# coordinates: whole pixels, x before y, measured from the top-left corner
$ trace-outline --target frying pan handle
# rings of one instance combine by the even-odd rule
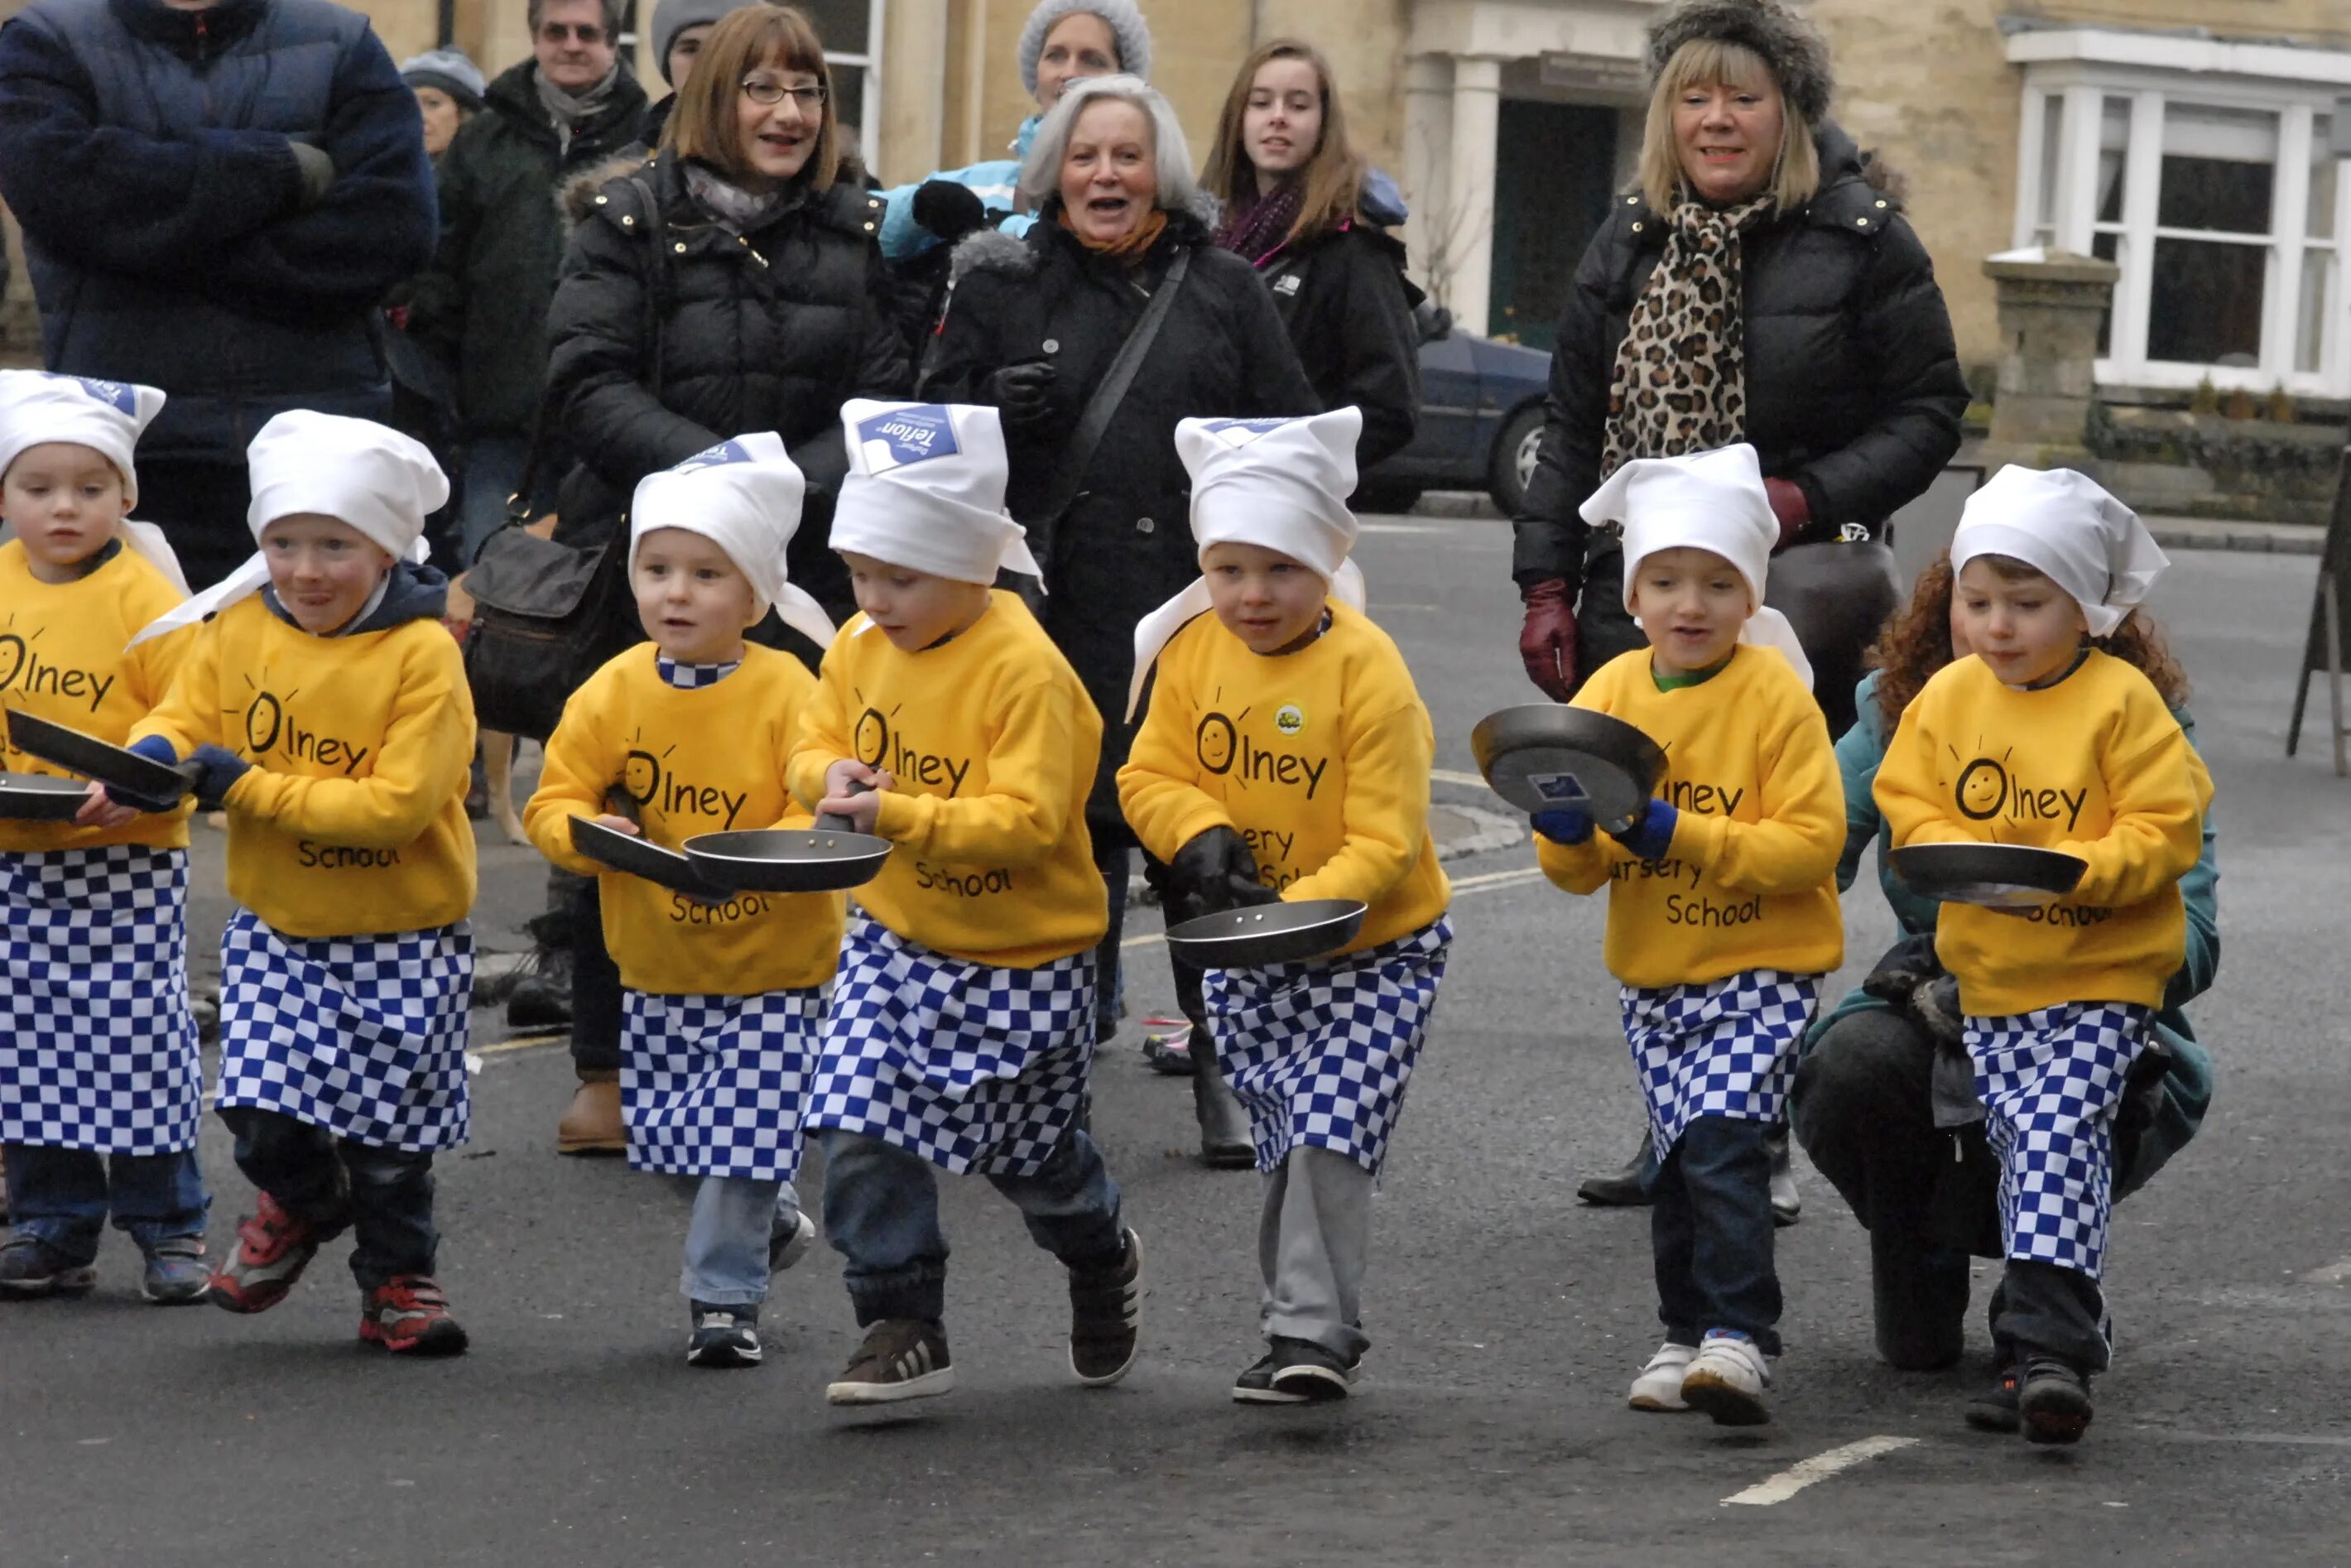
[[[855,831],[852,818],[838,813],[825,813],[816,817],[814,826],[818,831]],[[852,781],[846,793],[852,797],[871,793],[873,787],[869,783]]]

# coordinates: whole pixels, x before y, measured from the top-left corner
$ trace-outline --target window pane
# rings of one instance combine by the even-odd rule
[[[2335,230],[2335,204],[2337,161],[2329,144],[2331,137],[2331,117],[2322,115],[2314,118],[2312,135],[2312,161],[2305,234],[2312,238],[2332,239]]]
[[[2258,366],[2267,249],[2253,246],[2158,238],[2154,245],[2147,351],[2149,360],[2249,367]]]
[[[2041,159],[2036,224],[2044,227],[2054,225],[2059,172],[2059,159],[2064,102],[2062,95],[2053,93],[2043,96]]]
[[[2092,253],[2096,258],[2110,262],[2118,262],[2121,235],[2112,233],[2099,233],[2093,235]],[[2114,293],[2110,291],[2108,307],[2102,316],[2095,351],[2098,357],[2107,357],[2111,352],[2111,335]]]
[[[2299,371],[2316,373],[2321,368],[2325,325],[2332,297],[2335,255],[2331,250],[2311,249],[2304,254],[2302,286],[2299,298],[2294,368]]]
[[[797,6],[809,17],[828,52],[863,56],[868,50],[872,0],[805,0]]]
[[[862,160],[863,107],[867,73],[862,67],[836,67],[831,73],[837,119],[841,127],[858,140]]]
[[[2278,137],[2276,114],[2167,104],[2158,221],[2161,226],[2254,235],[2270,233]]]
[[[2110,97],[2104,99],[2100,128],[2096,222],[2120,223],[2127,166],[2127,146],[2132,105],[2126,98]]]

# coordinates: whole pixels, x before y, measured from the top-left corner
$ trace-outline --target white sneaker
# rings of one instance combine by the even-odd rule
[[[1721,1330],[1707,1333],[1703,1344],[1683,1375],[1679,1394],[1686,1405],[1706,1412],[1718,1425],[1750,1426],[1766,1423],[1769,1418],[1762,1396],[1772,1382],[1766,1358],[1750,1338]]]
[[[788,1270],[808,1254],[817,1239],[817,1228],[806,1214],[794,1207],[788,1212],[780,1208],[771,1223],[768,1251],[770,1275]]]
[[[1700,1352],[1696,1347],[1669,1341],[1663,1343],[1633,1383],[1628,1400],[1630,1408],[1649,1412],[1681,1412],[1690,1408],[1680,1395],[1686,1370]]]

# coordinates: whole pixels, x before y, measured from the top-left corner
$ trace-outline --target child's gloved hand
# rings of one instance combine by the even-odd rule
[[[1642,860],[1652,861],[1664,857],[1669,851],[1679,814],[1677,809],[1655,797],[1647,800],[1641,815],[1629,828],[1611,833],[1625,848]]]
[[[1232,827],[1218,825],[1197,833],[1179,849],[1168,862],[1171,896],[1166,915],[1171,924],[1221,912],[1236,905],[1236,887],[1257,885],[1257,864],[1245,839]]]
[[[1580,808],[1560,807],[1534,812],[1531,820],[1533,830],[1543,838],[1556,843],[1571,846],[1581,845],[1589,841],[1593,834],[1594,825],[1591,818]]]
[[[167,813],[177,809],[180,799],[162,800],[146,796],[112,785],[105,785],[104,789],[107,800],[113,805],[137,812]],[[148,736],[131,743],[125,749],[166,767],[176,767],[180,760],[170,742],[159,736]],[[113,821],[101,822],[95,818],[82,825],[120,825]]]
[[[254,765],[234,752],[217,745],[206,744],[199,747],[189,759],[202,769],[193,782],[195,792],[204,801],[222,801],[230,789]]]

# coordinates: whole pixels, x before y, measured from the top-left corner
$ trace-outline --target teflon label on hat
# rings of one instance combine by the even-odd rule
[[[754,462],[758,458],[737,440],[730,439],[720,443],[695,455],[675,465],[674,472],[684,474],[720,465]]]
[[[47,371],[46,379],[74,384],[95,400],[108,404],[122,414],[135,418],[137,414],[136,391],[128,383]]]
[[[901,408],[861,421],[855,428],[869,475],[880,475],[902,466],[958,454],[961,449],[955,434],[951,413],[945,405],[931,404]]]
[[[1237,448],[1248,445],[1266,434],[1293,423],[1291,419],[1280,417],[1219,419],[1205,422],[1202,427],[1229,447]]]

